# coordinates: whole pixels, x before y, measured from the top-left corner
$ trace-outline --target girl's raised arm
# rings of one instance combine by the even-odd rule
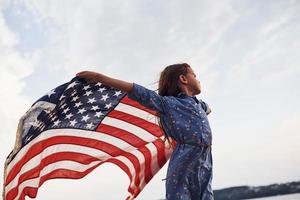
[[[131,83],[121,80],[112,78],[100,73],[89,71],[82,71],[75,75],[81,78],[84,78],[88,83],[99,82],[103,83],[104,85],[108,85],[110,86],[126,92],[131,92],[133,87],[133,83]]]
[[[138,102],[146,107],[156,111],[160,113],[162,113],[165,111],[165,107],[164,98],[155,92],[137,84],[131,83],[121,80],[112,78],[104,75],[100,73],[88,71],[79,72],[76,76],[83,78],[89,83],[97,82],[101,82],[102,83],[126,92],[128,93],[128,97],[134,100],[138,101]]]

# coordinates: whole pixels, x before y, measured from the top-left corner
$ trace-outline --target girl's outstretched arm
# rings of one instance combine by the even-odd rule
[[[146,107],[156,111],[160,113],[162,113],[165,111],[165,107],[164,98],[155,92],[137,84],[131,83],[106,76],[100,73],[88,71],[81,71],[83,72],[79,72],[76,76],[83,78],[89,83],[100,82],[104,84],[118,89],[127,92],[129,98],[134,100],[138,102]]]
[[[78,73],[75,75],[81,78],[84,78],[88,83],[99,82],[103,83],[104,85],[108,85],[110,86],[126,92],[131,92],[133,88],[133,83],[130,83],[125,81],[112,78],[100,73],[89,71],[83,71]]]

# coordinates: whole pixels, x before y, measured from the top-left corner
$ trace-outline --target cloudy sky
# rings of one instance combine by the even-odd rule
[[[231,0],[189,0],[185,1],[177,0],[142,0],[87,1],[71,0],[25,0],[0,0],[0,153],[0,162],[4,163],[5,158],[13,148],[18,120],[29,108],[32,103],[51,89],[71,79],[80,70],[95,70],[114,77],[141,84],[155,90],[160,71],[167,65],[182,62],[188,62],[197,74],[201,82],[203,91],[199,97],[208,103],[214,111],[208,116],[213,131],[214,189],[240,185],[261,185],[300,180],[300,133],[300,102],[300,53],[300,0],[248,0],[243,1]],[[40,188],[37,199],[49,200],[57,199],[124,199],[127,195],[128,177],[122,171],[112,164],[105,164],[94,171],[82,180],[52,180],[47,182]],[[164,197],[165,181],[166,165],[144,189],[137,199],[159,199]]]

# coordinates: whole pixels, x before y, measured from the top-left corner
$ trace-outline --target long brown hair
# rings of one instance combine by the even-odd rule
[[[161,73],[160,75],[158,91],[159,95],[164,96],[177,96],[180,92],[180,90],[178,86],[179,76],[182,75],[186,75],[189,67],[191,66],[186,63],[183,63],[179,64],[175,64],[167,66]]]
[[[180,74],[181,75],[186,75],[189,67],[191,66],[186,63],[182,63],[178,64],[175,64],[167,66],[161,73],[160,75],[158,89],[158,94],[162,96],[175,96],[175,97],[181,92],[178,83]],[[165,130],[161,121],[160,117],[158,117],[158,122],[160,127],[164,133],[165,136],[165,140],[167,140],[170,146],[173,147],[172,142],[170,142],[169,135]]]

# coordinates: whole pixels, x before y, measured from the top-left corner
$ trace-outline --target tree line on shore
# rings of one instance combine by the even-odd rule
[[[280,195],[290,194],[295,193],[300,193],[300,181],[297,181],[293,182],[277,184],[273,184],[265,186],[258,186],[254,187],[248,186],[242,186],[226,188],[224,189],[214,190],[214,194],[215,200],[234,200],[247,199],[265,197]]]

